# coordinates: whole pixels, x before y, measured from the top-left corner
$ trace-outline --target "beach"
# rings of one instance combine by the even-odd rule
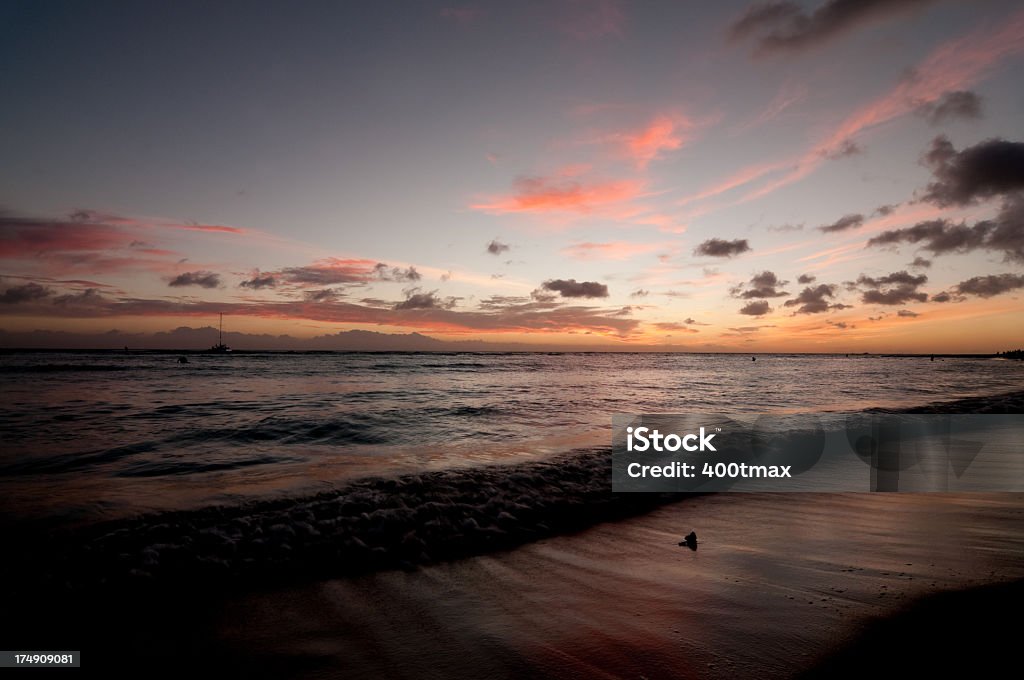
[[[809,493],[611,494],[608,485],[607,449],[572,453],[547,461],[485,466],[356,481],[335,492],[139,517],[57,531],[32,549],[7,579],[26,586],[14,595],[6,636],[26,643],[45,635],[78,640],[98,668],[172,658],[158,669],[172,675],[199,664],[241,672],[250,677],[707,677],[786,677],[823,668],[848,645],[868,645],[861,658],[878,646],[858,641],[874,620],[897,621],[908,605],[949,592],[961,594],[956,612],[980,601],[970,588],[1004,586],[1008,597],[1020,597],[1015,583],[1024,578],[1024,503],[1019,494]],[[1019,413],[1024,392],[909,407],[906,411]],[[690,530],[699,535],[696,551],[679,543]],[[949,623],[972,632],[969,618]]]
[[[596,527],[580,534],[541,541],[510,552],[407,572],[397,571],[246,596],[227,603],[214,624],[224,663],[253,663],[252,668],[303,669],[293,677],[323,677],[331,672],[348,677],[523,677],[770,677],[787,677],[820,663],[842,642],[857,635],[868,618],[890,616],[923,595],[1024,578],[1024,537],[1019,530],[1024,504],[1017,496],[966,497],[870,494],[724,495],[688,500],[635,519]],[[683,534],[695,528],[703,540],[696,552],[677,545]],[[972,620],[950,622],[968,632]],[[933,650],[913,648],[907,654],[930,654]]]
[[[683,500],[638,517],[534,542],[516,549],[406,570],[387,570],[352,577],[211,592],[157,592],[143,598],[100,596],[82,599],[80,608],[51,611],[35,623],[57,639],[76,640],[87,652],[89,666],[146,668],[148,674],[173,676],[199,666],[250,677],[345,678],[544,677],[654,678],[787,677],[814,669],[863,633],[871,621],[893,617],[920,598],[982,586],[1019,583],[1024,576],[1024,504],[1018,495],[854,494],[720,494]],[[978,613],[950,620],[944,634],[972,635]],[[696,552],[678,544],[683,533],[696,529],[701,540]],[[23,618],[7,638],[16,640],[32,629]],[[1001,607],[1019,604],[1019,588],[1000,598]],[[933,654],[928,647],[911,646],[904,655]],[[971,663],[977,671],[999,657],[983,657]],[[972,593],[955,611],[971,612]],[[878,650],[871,644],[859,656]]]

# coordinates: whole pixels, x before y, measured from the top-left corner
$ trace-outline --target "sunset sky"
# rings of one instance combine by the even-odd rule
[[[1019,3],[910,0],[703,3],[562,0],[520,3],[0,2],[0,273],[0,346],[24,345],[36,330],[92,335],[114,330],[139,335],[215,326],[220,312],[233,332],[311,338],[356,329],[457,340],[606,349],[665,347],[676,350],[990,352],[1024,346],[1024,10]]]

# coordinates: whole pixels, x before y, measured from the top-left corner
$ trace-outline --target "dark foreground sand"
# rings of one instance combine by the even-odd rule
[[[508,549],[441,563],[457,554],[443,553],[407,567],[325,579],[303,569],[287,578],[261,578],[270,572],[231,571],[230,554],[249,556],[245,542],[208,544],[198,535],[185,562],[222,553],[230,570],[210,572],[171,565],[115,587],[95,587],[96,571],[64,591],[52,575],[68,574],[82,560],[111,574],[130,574],[149,557],[139,554],[155,529],[143,523],[120,526],[113,534],[78,543],[58,569],[39,564],[40,579],[24,571],[12,583],[1,631],[10,648],[81,649],[85,667],[179,677],[206,667],[234,677],[370,678],[525,677],[790,677],[804,672],[886,674],[879,651],[894,648],[905,670],[958,668],[984,675],[987,665],[1017,652],[987,623],[994,603],[1010,612],[1020,611],[1024,571],[1024,494],[726,494],[682,499],[644,514],[560,536],[522,511]],[[597,521],[633,514],[596,500],[586,473],[580,469],[560,500],[558,485],[544,490],[548,510],[570,518],[557,531],[579,530],[592,510]],[[460,504],[458,493],[479,494],[473,479],[500,483],[491,473],[452,480],[430,492],[448,494],[451,508],[486,514],[498,507]],[[213,512],[161,520],[169,541],[201,523],[235,522],[239,517]],[[1024,394],[931,408],[958,413],[989,409],[1020,413]],[[259,522],[282,522],[295,513],[293,505],[259,505]],[[460,520],[443,534],[452,539],[491,531],[487,526],[465,527]],[[387,541],[400,531],[373,532],[366,519],[347,525]],[[696,552],[677,544],[692,528],[702,539]],[[282,556],[305,545],[291,538],[274,545]],[[326,515],[327,523],[356,514]]]
[[[830,653],[865,632],[868,619],[893,615],[920,596],[1024,578],[1024,500],[1012,494],[980,497],[896,494],[767,494],[709,496],[659,509],[646,516],[528,545],[506,554],[479,557],[411,572],[390,572],[244,596],[227,603],[216,613],[212,634],[224,659],[294,677],[571,677],[590,678],[637,677],[788,677],[824,662]],[[920,615],[882,636],[907,660],[943,653],[929,642],[921,646]],[[944,638],[967,640],[992,612],[980,616],[949,616],[940,630]],[[873,641],[853,655],[870,672],[880,672]],[[1022,593],[1016,585],[998,598],[1004,611],[1017,612]],[[979,672],[994,658],[954,646],[948,653],[975,655],[970,667]],[[693,527],[704,541],[695,552],[676,544]],[[964,596],[950,611],[969,611],[976,598]]]

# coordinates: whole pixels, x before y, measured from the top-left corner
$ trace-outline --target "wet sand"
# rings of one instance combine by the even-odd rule
[[[646,516],[593,528],[576,535],[547,539],[513,551],[405,572],[395,571],[247,595],[225,603],[212,621],[213,654],[223,663],[294,677],[516,677],[525,673],[537,677],[786,677],[814,667],[863,630],[869,618],[890,616],[923,595],[1024,578],[1024,500],[1016,495],[970,496],[891,494],[725,494],[694,499],[657,510]],[[696,552],[676,544],[693,528],[702,540]],[[972,620],[951,622],[968,632]]]

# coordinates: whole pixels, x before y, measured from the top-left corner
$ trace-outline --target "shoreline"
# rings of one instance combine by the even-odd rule
[[[5,564],[0,570],[15,579],[40,579],[42,588],[58,582],[65,591],[170,588],[197,590],[334,577],[391,569],[405,569],[509,549],[545,538],[579,531],[594,525],[640,515],[662,505],[681,502],[694,496],[669,493],[617,494],[610,491],[610,449],[604,447],[566,453],[548,460],[454,469],[354,481],[337,490],[293,498],[254,501],[236,506],[220,506],[139,516],[39,534],[36,527],[11,527],[8,532],[33,549],[22,563]],[[921,405],[898,410],[868,409],[870,413],[1024,413],[1024,391]]]
[[[9,578],[37,581],[44,588],[58,582],[64,591],[176,589],[190,591],[321,579],[392,569],[407,569],[515,548],[532,542],[647,513],[656,508],[696,497],[671,493],[614,494],[610,489],[610,448],[571,451],[547,460],[360,479],[335,490],[312,495],[144,515],[46,532],[34,525],[6,527],[8,534],[30,548],[21,562],[16,559],[0,567]],[[1024,413],[1024,390],[895,409],[867,409],[868,413]]]

